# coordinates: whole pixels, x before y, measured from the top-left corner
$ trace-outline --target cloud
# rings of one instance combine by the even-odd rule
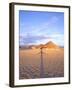
[[[62,37],[63,39],[64,35],[62,34],[50,34],[48,35],[52,38],[61,38]]]
[[[28,34],[24,36],[25,35],[21,36],[20,37],[20,43],[25,44],[23,45],[30,44],[35,44],[39,41],[47,39],[51,38],[50,37],[43,35],[30,35],[28,32]]]
[[[64,42],[64,34],[61,34],[61,32],[59,28],[59,26],[58,28],[56,24],[59,22],[59,18],[55,16],[52,16],[49,20],[49,17],[47,21],[46,19],[46,22],[42,22],[39,24],[34,25],[36,24],[29,24],[25,23],[27,24],[23,23],[25,24],[21,23],[22,24],[21,27],[20,31],[21,29],[20,34],[20,45],[26,45],[35,44],[39,43],[37,44],[44,43],[45,43],[49,41],[50,40],[52,40],[60,44]]]
[[[48,17],[48,19],[46,22],[42,22],[39,24],[33,25],[35,24],[23,23],[25,22],[21,23],[20,24],[20,31],[21,29],[20,33],[29,33],[27,32],[31,33],[30,32],[33,34],[46,32],[47,31],[48,32],[49,31],[52,26],[53,28],[53,24],[55,28],[55,25],[58,21],[58,17],[54,16],[49,19]]]
[[[49,18],[47,22],[40,23],[42,24],[40,25],[36,28],[35,26],[35,29],[31,32],[42,32],[43,31],[44,32],[50,30],[49,28],[50,28],[55,24],[58,22],[58,17],[54,16],[50,18],[50,20]]]
[[[42,35],[33,35],[29,33],[26,34],[22,35],[24,34],[21,35],[19,41],[20,39],[20,45],[24,45],[37,44],[45,43],[49,41],[50,40],[58,42],[62,42],[63,44],[64,39],[64,35],[62,34],[56,34]]]

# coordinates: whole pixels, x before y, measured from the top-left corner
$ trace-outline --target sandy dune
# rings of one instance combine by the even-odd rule
[[[43,55],[42,53],[43,59],[43,67],[41,67],[41,54],[40,49],[25,49],[27,50],[23,49],[20,49],[20,55],[19,58],[20,56],[19,63],[19,79],[29,79],[33,78],[31,79],[36,78],[44,78],[59,77],[63,77],[64,75],[64,49],[63,48],[55,49],[48,49],[44,48],[43,51]],[[42,76],[40,75],[43,74]]]

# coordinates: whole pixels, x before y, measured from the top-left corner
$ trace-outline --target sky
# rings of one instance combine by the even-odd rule
[[[20,31],[19,36],[19,41],[20,45],[19,43],[20,46],[25,45],[35,45],[44,44],[50,41],[54,42],[55,43],[60,46],[64,46],[64,13],[62,12],[53,12],[37,11],[30,11],[20,10],[19,13],[19,33]]]

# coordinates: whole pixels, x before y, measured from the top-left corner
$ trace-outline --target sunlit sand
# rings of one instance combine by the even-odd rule
[[[20,53],[19,60],[20,58],[19,63],[19,79],[28,79],[43,78],[50,78],[63,77],[64,75],[64,48],[44,48],[43,51],[43,74],[42,72],[43,76],[41,77],[40,73],[41,75],[41,55],[40,48],[36,48],[38,49],[32,48],[34,49],[25,49],[27,50],[23,49],[20,49]]]

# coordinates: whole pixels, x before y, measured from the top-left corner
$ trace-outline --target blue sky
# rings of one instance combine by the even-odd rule
[[[28,11],[20,10],[19,13],[19,27],[20,31],[19,38],[20,45],[33,45],[44,44],[48,42],[48,41],[52,41],[57,44],[61,46],[64,46],[64,13],[62,12],[48,12],[40,11],[42,12],[38,11]]]

